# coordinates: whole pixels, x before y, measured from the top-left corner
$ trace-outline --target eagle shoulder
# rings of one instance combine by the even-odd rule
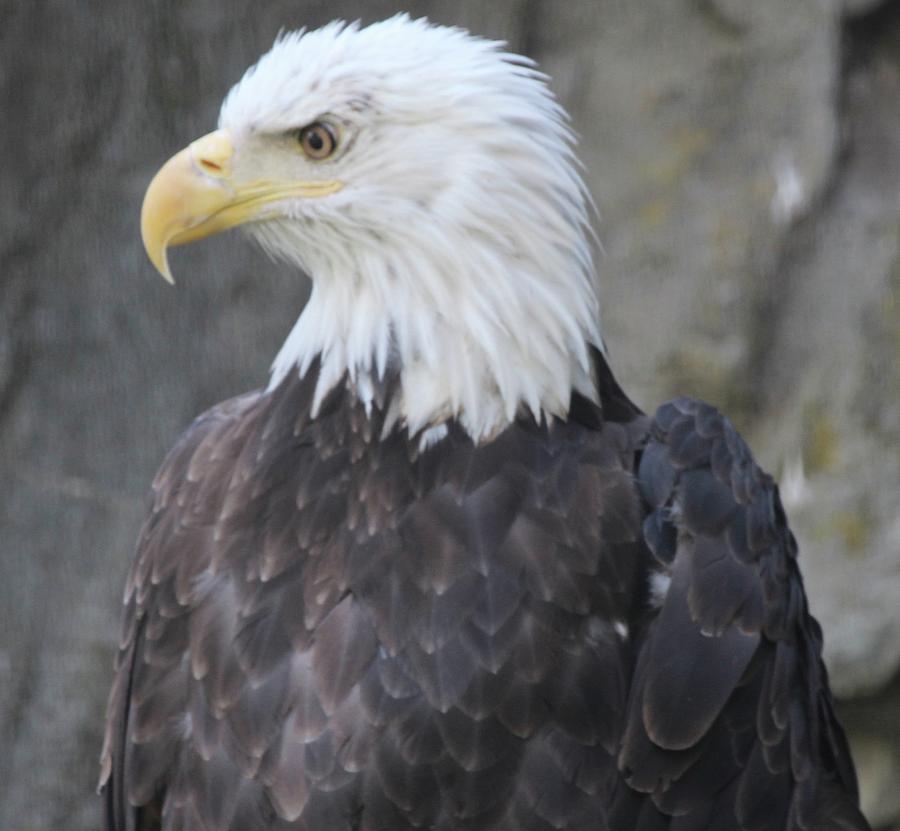
[[[170,450],[153,480],[147,513],[140,531],[124,593],[122,623],[112,685],[108,702],[98,790],[104,795],[104,825],[111,831],[139,829],[153,820],[148,816],[158,809],[152,804],[162,777],[171,760],[171,719],[181,718],[184,673],[170,672],[187,658],[189,638],[187,611],[195,604],[197,592],[203,590],[202,572],[210,567],[214,526],[229,482],[253,420],[252,411],[261,394],[253,392],[221,402],[195,419]],[[167,678],[174,687],[168,691],[153,690],[154,714],[140,707],[145,686],[162,683]],[[159,707],[157,702],[169,700],[170,708]],[[146,809],[132,807],[147,803]]]

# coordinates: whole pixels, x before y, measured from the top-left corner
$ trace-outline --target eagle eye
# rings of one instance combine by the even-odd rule
[[[315,122],[300,129],[297,136],[302,149],[306,156],[315,161],[324,160],[333,154],[337,146],[337,138],[335,130],[325,122]]]

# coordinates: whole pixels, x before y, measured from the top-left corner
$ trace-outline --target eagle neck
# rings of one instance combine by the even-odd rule
[[[491,439],[522,414],[530,414],[537,422],[566,417],[573,391],[596,401],[596,387],[589,352],[600,345],[598,305],[584,251],[564,252],[552,248],[544,258],[525,258],[518,251],[503,253],[493,238],[474,235],[456,245],[439,245],[442,256],[415,246],[411,240],[399,240],[392,246],[380,239],[376,250],[362,246],[307,255],[302,267],[314,276],[311,297],[272,365],[271,389],[292,371],[305,375],[314,361],[320,366],[313,413],[330,390],[345,378],[365,406],[370,407],[374,389],[388,371],[397,372],[400,387],[390,423],[406,428],[411,435],[454,419],[478,442]]]

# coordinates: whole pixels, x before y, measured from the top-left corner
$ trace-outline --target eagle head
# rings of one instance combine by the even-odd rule
[[[396,420],[413,432],[457,417],[476,440],[491,436],[524,410],[538,419],[565,415],[573,388],[594,398],[588,347],[600,345],[590,240],[589,199],[578,169],[567,119],[532,60],[504,51],[504,44],[401,15],[366,27],[336,22],[317,30],[284,34],[230,92],[222,105],[218,128],[169,160],[149,186],[142,211],[142,235],[151,261],[170,280],[166,249],[240,224],[271,253],[295,264],[314,281],[310,300],[273,365],[273,386],[295,369],[304,374],[318,357],[318,399],[343,378],[370,404],[374,380],[393,369],[400,374],[403,393]]]

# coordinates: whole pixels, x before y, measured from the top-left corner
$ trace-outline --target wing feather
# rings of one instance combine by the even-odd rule
[[[655,569],[671,580],[659,610],[643,634],[633,678],[619,764],[632,787],[651,796],[638,817],[637,828],[706,829],[725,827],[746,831],[868,829],[857,807],[857,788],[843,733],[834,715],[822,654],[821,632],[809,612],[796,557],[797,549],[772,479],[757,467],[748,449],[730,423],[711,406],[684,397],[662,406],[655,415],[638,468],[638,484],[649,512],[644,524],[645,540],[655,556]]]

